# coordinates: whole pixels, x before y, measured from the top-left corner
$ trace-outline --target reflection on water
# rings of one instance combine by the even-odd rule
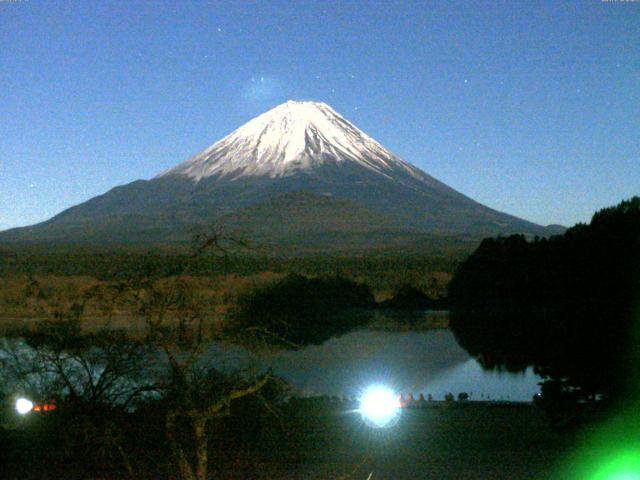
[[[256,373],[271,365],[277,374],[289,381],[299,395],[322,395],[357,396],[372,383],[383,383],[399,392],[429,395],[441,400],[447,392],[457,393],[468,392],[473,400],[499,400],[528,401],[539,391],[538,382],[542,380],[529,369],[524,375],[487,372],[458,345],[452,332],[445,328],[433,328],[447,324],[442,312],[423,312],[419,318],[405,318],[400,322],[387,315],[376,315],[369,327],[356,330],[318,345],[310,346],[297,351],[285,351],[259,356],[250,354],[242,348],[218,343],[211,344],[201,361],[203,365],[214,365],[218,369],[230,371],[240,368]],[[23,343],[21,349],[31,350]],[[409,311],[400,315],[410,315]]]
[[[286,352],[271,356],[269,360],[275,371],[287,379],[304,394],[357,395],[364,388],[372,383],[382,382],[401,392],[430,393],[437,399],[442,399],[446,392],[469,392],[473,400],[489,399],[520,400],[530,400],[539,389],[538,384],[541,379],[530,371],[522,375],[485,372],[457,343],[450,330],[434,330],[418,332],[395,332],[364,329],[330,340],[319,346],[313,346],[294,352]]]

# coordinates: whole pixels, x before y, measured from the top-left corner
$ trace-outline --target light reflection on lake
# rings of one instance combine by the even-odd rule
[[[467,391],[471,396],[471,400],[498,400],[529,401],[539,390],[538,382],[542,380],[530,369],[523,374],[514,374],[486,371],[459,346],[450,330],[441,328],[416,331],[392,329],[394,323],[378,319],[373,322],[374,327],[362,328],[329,340],[320,345],[309,346],[297,351],[282,351],[278,353],[254,355],[237,346],[216,343],[211,345],[202,359],[203,364],[215,365],[219,369],[232,371],[238,368],[256,372],[269,365],[273,367],[275,373],[288,380],[298,395],[321,395],[358,396],[362,390],[373,383],[383,383],[404,394],[432,394],[435,400],[442,400],[446,392],[458,393]],[[439,317],[445,312],[435,312]],[[421,325],[412,321],[413,327]]]
[[[442,399],[446,392],[458,393],[464,391],[472,394],[471,400],[486,399],[528,401],[540,389],[537,384],[541,379],[530,370],[520,375],[487,372],[458,345],[451,331],[442,329],[418,332],[398,332],[363,329],[330,340],[319,346],[311,346],[295,352],[285,352],[272,355],[269,360],[276,372],[288,380],[303,394],[356,395],[369,384],[383,382],[400,392],[432,394],[435,399]]]

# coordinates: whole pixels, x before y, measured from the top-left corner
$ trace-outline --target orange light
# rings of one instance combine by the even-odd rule
[[[42,404],[37,404],[33,407],[33,411],[38,412],[47,412],[52,411],[57,409],[57,405],[53,402],[46,402]]]

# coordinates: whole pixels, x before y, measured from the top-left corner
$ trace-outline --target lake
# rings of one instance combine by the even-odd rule
[[[302,396],[325,395],[356,397],[371,384],[384,384],[404,395],[411,393],[417,398],[421,392],[426,398],[430,393],[435,400],[442,400],[447,392],[458,393],[467,392],[472,400],[529,401],[538,390],[541,379],[530,369],[522,374],[502,372],[487,372],[459,346],[452,332],[445,328],[425,328],[425,325],[446,324],[442,317],[443,312],[411,313],[396,312],[395,318],[377,315],[377,320],[370,325],[330,339],[322,344],[310,346],[296,351],[282,351],[259,356],[249,354],[239,347],[212,344],[202,363],[214,364],[219,368],[232,370],[245,365],[260,369],[269,366],[292,385],[295,393]]]
[[[457,342],[452,332],[446,328],[430,328],[448,324],[448,312],[442,311],[421,312],[396,310],[392,312],[364,312],[371,317],[370,325],[330,339],[322,344],[310,346],[296,351],[285,351],[267,355],[257,362],[272,366],[275,372],[290,382],[299,395],[329,395],[358,397],[362,390],[374,383],[382,383],[406,395],[413,393],[416,399],[421,392],[426,398],[430,393],[435,400],[442,400],[447,392],[458,393],[467,392],[472,400],[530,401],[539,390],[539,382],[543,380],[530,369],[521,374],[484,371],[478,362],[469,356]],[[215,348],[216,353],[233,357],[232,351],[242,356],[237,348],[223,348],[224,353]]]
[[[303,395],[337,395],[356,396],[371,383],[383,383],[404,394],[413,393],[416,398],[419,393],[432,394],[434,399],[442,400],[446,392],[468,392],[473,400],[496,400],[529,401],[539,390],[538,382],[542,380],[530,369],[521,375],[502,372],[487,372],[459,346],[451,330],[441,329],[416,332],[362,329],[331,339],[319,346],[310,346],[298,351],[289,351],[273,355],[268,359],[275,371],[289,381]]]

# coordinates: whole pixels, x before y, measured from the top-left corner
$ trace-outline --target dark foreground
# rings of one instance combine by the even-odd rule
[[[396,425],[383,429],[373,429],[364,425],[358,414],[339,404],[330,409],[316,407],[310,402],[297,409],[292,440],[285,454],[290,464],[285,478],[300,479],[387,479],[392,480],[413,479],[543,479],[550,478],[569,451],[570,440],[551,430],[542,412],[531,404],[492,405],[484,404],[441,405],[419,409],[405,409]]]
[[[551,430],[542,411],[531,404],[489,404],[471,403],[446,405],[438,402],[421,409],[404,409],[398,422],[392,428],[376,429],[366,426],[352,405],[344,402],[311,399],[291,401],[278,415],[281,432],[275,441],[257,440],[263,446],[253,453],[243,450],[240,444],[222,441],[217,457],[212,455],[212,478],[237,479],[351,479],[355,480],[476,479],[549,479],[569,453],[572,440]],[[60,472],[66,472],[65,478],[127,478],[121,473],[113,472],[87,476],[79,473],[77,467],[73,474],[62,465],[45,465],[56,458],[45,459],[48,445],[22,445],[27,451],[9,453],[17,446],[14,441],[24,442],[26,433],[20,429],[6,429],[2,432],[4,460],[3,478],[60,478]]]

